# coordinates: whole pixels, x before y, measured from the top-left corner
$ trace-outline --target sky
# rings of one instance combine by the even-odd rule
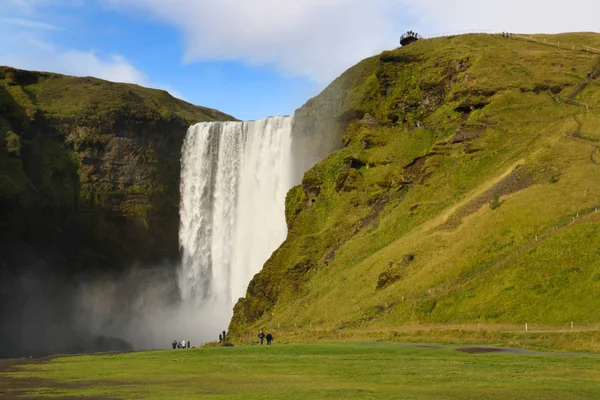
[[[499,1],[471,0],[166,0],[0,0],[0,65],[80,76],[92,76],[113,81],[133,83],[166,90],[175,96],[192,103],[220,110],[240,119],[256,119],[274,115],[289,115],[348,68],[365,58],[398,46],[398,38],[404,31],[411,30],[427,35],[461,31],[544,33],[575,31],[600,31],[600,2],[596,0],[507,0]]]

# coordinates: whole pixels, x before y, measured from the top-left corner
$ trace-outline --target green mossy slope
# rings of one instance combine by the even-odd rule
[[[177,237],[179,196],[180,149],[188,126],[195,122],[234,119],[228,115],[208,108],[198,107],[174,98],[166,92],[128,84],[113,83],[93,78],[79,78],[49,73],[25,71],[0,66],[0,217],[2,252],[1,270],[7,283],[9,275],[18,274],[19,265],[29,263],[22,257],[39,258],[56,268],[74,272],[95,266],[119,268],[134,262],[157,262],[178,257]]]
[[[237,303],[230,329],[240,340],[261,327],[291,330],[305,326],[329,330],[359,327],[381,329],[412,323],[457,323],[461,322],[563,324],[573,320],[585,324],[600,323],[597,299],[600,294],[600,201],[600,55],[578,50],[583,45],[600,48],[600,34],[539,35],[537,38],[577,47],[574,51],[496,35],[471,35],[425,40],[370,58],[355,66],[297,112],[295,135],[306,135],[307,126],[314,132],[336,132],[344,147],[317,164],[305,174],[302,185],[290,190],[287,199],[288,238],[250,283],[246,296]]]

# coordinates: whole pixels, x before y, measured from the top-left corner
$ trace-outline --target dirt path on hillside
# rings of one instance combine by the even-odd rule
[[[501,174],[485,182],[470,192],[460,201],[456,204],[452,206],[442,214],[440,223],[440,217],[434,218],[433,224],[437,225],[441,225],[447,221],[458,209],[464,206],[492,188],[512,173],[518,168],[525,164],[525,159],[519,159]]]

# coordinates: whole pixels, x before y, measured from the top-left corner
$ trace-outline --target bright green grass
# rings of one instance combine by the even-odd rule
[[[38,378],[71,385],[66,389],[57,389],[45,383],[26,395],[37,397],[62,397],[107,396],[111,398],[152,398],[261,399],[468,399],[591,399],[600,397],[600,358],[580,356],[466,354],[450,349],[428,349],[389,344],[330,344],[325,344],[197,349],[186,351],[162,351],[112,355],[85,356],[58,358],[47,364],[33,364],[8,375],[15,379]]]

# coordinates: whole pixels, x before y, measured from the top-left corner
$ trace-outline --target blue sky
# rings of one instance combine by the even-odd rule
[[[210,0],[2,0],[0,4],[0,64],[27,69],[43,70],[81,76],[89,75],[115,81],[131,82],[164,89],[192,103],[215,108],[241,119],[255,119],[272,115],[292,113],[347,68],[364,58],[396,46],[398,36],[408,28],[427,34],[451,31],[472,30],[531,32],[596,31],[600,26],[595,18],[600,12],[600,7],[595,0],[573,0],[566,9],[563,2],[535,0],[506,0],[493,5],[477,0],[458,0],[451,3],[439,0],[422,0],[418,2],[399,0]]]

